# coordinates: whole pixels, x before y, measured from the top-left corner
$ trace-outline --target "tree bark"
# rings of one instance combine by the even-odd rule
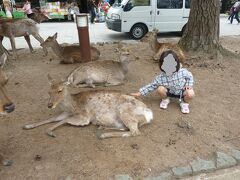
[[[214,52],[218,51],[221,47],[219,43],[219,31],[220,1],[218,0],[192,0],[191,3],[189,19],[184,33],[182,37],[179,42],[180,46],[187,51],[195,51]]]

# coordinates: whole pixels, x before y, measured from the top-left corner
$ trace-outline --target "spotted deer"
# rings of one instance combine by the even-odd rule
[[[80,46],[78,45],[73,45],[62,47],[57,41],[57,33],[56,33],[52,36],[50,36],[42,43],[41,44],[42,47],[47,48],[49,47],[52,48],[53,52],[59,57],[60,61],[60,63],[66,64],[79,63],[84,62],[81,55]],[[93,61],[98,59],[100,55],[100,51],[96,48],[92,46],[90,47],[91,55],[91,60],[93,60]]]
[[[171,50],[175,52],[178,56],[180,61],[183,62],[185,60],[185,56],[181,48],[176,45],[177,44],[169,43],[162,43],[158,42],[157,37],[158,30],[154,29],[153,31],[149,31],[141,40],[141,42],[145,42],[148,43],[151,48],[154,52],[154,54],[153,59],[157,62],[163,52],[167,50]]]
[[[129,57],[129,53],[128,49],[123,50],[121,47],[119,56],[119,61],[113,60],[108,60],[89,62],[84,63],[80,64],[78,68],[77,68],[71,72],[67,79],[67,82],[76,87],[90,87],[94,88],[96,85],[109,86],[113,86],[122,84],[128,71]]]
[[[31,19],[27,19],[8,20],[0,19],[0,43],[2,44],[3,39],[4,37],[8,37],[10,40],[12,48],[13,53],[13,57],[14,59],[18,57],[17,56],[15,41],[14,37],[19,37],[24,36],[25,39],[29,47],[31,52],[33,52],[33,48],[30,41],[30,35],[31,35],[37,40],[41,43],[44,41],[42,37],[39,34],[38,30],[37,23]],[[44,48],[43,47],[44,54],[47,55],[47,50]]]
[[[2,70],[2,68],[7,58],[7,56],[3,51],[1,47],[0,50],[0,81],[0,114],[12,113],[10,112],[14,111],[15,106],[14,105],[8,96],[7,91],[5,87],[8,81],[8,79],[7,77]]]
[[[60,106],[63,112],[61,114],[44,121],[26,125],[22,128],[26,129],[30,129],[49,123],[54,122],[58,123],[51,127],[47,130],[47,134],[53,137],[55,137],[53,130],[60,126],[64,124],[68,124],[76,126],[85,126],[91,123],[107,129],[120,130],[124,132],[119,132],[115,131],[102,133],[98,138],[124,137],[135,136],[140,134],[139,127],[143,125],[151,122],[153,118],[153,114],[151,110],[142,102],[129,95],[122,94],[117,91],[98,90],[90,91],[86,91],[75,94],[71,94],[68,85],[62,81],[57,81],[48,76],[51,87],[49,92],[50,98],[49,97],[48,107],[52,109]]]

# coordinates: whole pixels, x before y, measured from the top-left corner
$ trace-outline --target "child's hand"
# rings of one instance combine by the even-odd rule
[[[136,97],[140,97],[141,95],[141,93],[139,92],[135,93],[130,93],[130,95]]]

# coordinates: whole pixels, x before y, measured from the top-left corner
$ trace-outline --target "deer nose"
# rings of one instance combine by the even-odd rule
[[[7,113],[11,113],[13,110],[14,112],[15,106],[13,103],[9,103],[9,104],[4,105],[4,109]]]
[[[53,103],[48,103],[48,108],[52,108],[53,107]]]

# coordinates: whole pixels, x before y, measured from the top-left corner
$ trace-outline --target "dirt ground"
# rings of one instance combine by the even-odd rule
[[[13,164],[9,166],[0,166],[0,179],[21,180],[39,179],[44,180],[49,179],[54,180],[65,179],[68,175],[73,179],[99,180],[112,178],[116,174],[128,174],[134,177],[157,176],[162,171],[174,166],[185,165],[197,157],[208,158],[214,150],[226,151],[231,148],[240,148],[239,138],[228,140],[234,137],[238,137],[240,126],[239,120],[240,84],[239,77],[240,59],[224,56],[218,60],[210,59],[200,63],[194,60],[189,60],[187,68],[194,74],[196,96],[190,105],[190,115],[181,114],[178,102],[174,99],[167,110],[160,110],[159,105],[160,100],[155,92],[141,99],[154,111],[154,119],[151,124],[141,127],[141,136],[126,138],[116,138],[101,140],[96,137],[99,131],[96,126],[76,127],[66,125],[55,130],[56,138],[49,137],[44,131],[53,124],[46,125],[30,130],[23,130],[22,126],[28,123],[44,120],[60,112],[59,107],[54,110],[47,109],[48,93],[49,85],[47,79],[48,72],[54,77],[65,78],[68,73],[78,66],[78,64],[68,65],[59,64],[58,58],[50,51],[48,57],[43,57],[43,50],[38,48],[34,54],[30,54],[28,49],[18,50],[19,60],[9,60],[4,68],[9,78],[9,82],[7,86],[10,95],[16,106],[16,110],[6,116],[0,116],[0,151],[4,158],[12,160]],[[148,46],[142,43],[127,44],[131,52],[129,70],[124,85],[98,89],[117,89],[124,93],[134,92],[151,81],[159,71],[157,64],[151,60],[151,53]],[[240,55],[240,36],[221,37],[222,45],[235,53]],[[117,55],[114,51],[116,44],[105,44],[103,45],[96,45],[102,52],[100,60],[107,59],[117,59]]]

